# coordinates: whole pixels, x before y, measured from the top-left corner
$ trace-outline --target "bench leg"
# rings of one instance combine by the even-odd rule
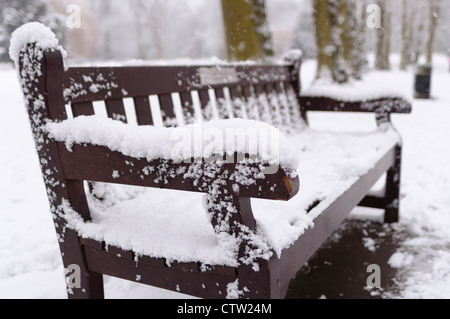
[[[387,171],[386,184],[386,188],[384,197],[367,196],[357,205],[359,206],[383,209],[385,210],[384,223],[395,223],[399,221],[400,188],[401,164],[401,158],[402,148],[400,145],[395,148],[395,158],[393,166]]]
[[[104,299],[103,275],[89,271],[87,266],[86,259],[83,248],[76,232],[67,228],[64,235],[64,242],[60,244],[63,262],[66,272],[65,276],[66,280],[67,291],[68,299]]]
[[[395,151],[395,161],[393,166],[388,170],[387,175],[386,185],[385,204],[385,214],[384,223],[395,223],[399,221],[399,210],[400,196],[400,192],[401,160],[402,146],[398,145]]]

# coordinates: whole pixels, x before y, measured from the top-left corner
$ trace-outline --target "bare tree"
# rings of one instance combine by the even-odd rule
[[[378,0],[377,3],[381,10],[381,28],[377,28],[376,31],[375,57],[375,68],[381,70],[386,70],[390,69],[390,52],[391,30],[391,13],[388,8],[387,1],[385,0]]]
[[[429,16],[428,37],[426,45],[426,59],[427,63],[432,63],[432,58],[435,38],[436,30],[438,25],[440,6],[441,8],[441,1],[439,0],[429,0],[429,6],[428,10]]]
[[[333,45],[331,31],[332,30],[330,13],[328,5],[328,0],[313,0],[313,13],[315,29],[315,35],[317,51],[317,64],[316,79],[325,78],[332,78],[333,60],[333,55],[336,49]]]

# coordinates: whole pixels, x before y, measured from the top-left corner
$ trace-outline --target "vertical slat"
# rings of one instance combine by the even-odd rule
[[[274,85],[278,101],[281,120],[282,127],[285,128],[290,128],[291,124],[290,115],[290,109],[288,104],[284,98],[285,94],[283,86],[280,82],[278,82],[274,84]]]
[[[195,110],[194,110],[192,97],[190,92],[181,92],[180,95],[181,104],[182,109],[182,113],[186,124],[191,124],[195,122]]]
[[[213,110],[211,102],[210,104],[210,99],[209,95],[208,90],[199,90],[198,93],[201,106],[203,119],[207,120],[205,121],[210,121],[213,117]]]
[[[145,125],[152,125],[154,124],[148,96],[144,96],[146,97],[135,97],[134,100],[135,109],[137,120],[138,125],[142,126]]]
[[[111,100],[106,100],[105,103],[108,117],[112,119],[121,121],[125,123],[127,123],[127,119],[125,111],[124,104],[122,99],[115,99]]]
[[[284,90],[288,105],[291,122],[291,126],[296,130],[300,130],[305,127],[306,112],[304,115],[298,98],[296,91],[290,82],[284,82]]]
[[[270,110],[271,124],[279,129],[281,125],[281,120],[280,116],[279,109],[278,99],[277,99],[273,84],[266,84],[265,86],[269,101],[269,108]]]
[[[239,87],[234,86],[230,86],[232,87],[229,87],[231,101],[232,103],[232,112],[234,117],[237,118],[246,118],[245,105],[243,98],[240,91],[241,91]]]
[[[95,114],[93,104],[92,102],[85,102],[81,103],[75,103],[71,104],[72,114],[73,112],[73,117],[84,116],[88,116],[93,115]]]
[[[176,117],[174,110],[174,106],[171,94],[162,94],[158,95],[161,109],[161,113],[163,121],[163,125],[166,127],[172,127],[177,126],[178,123]]]
[[[261,85],[255,85],[255,91],[258,108],[259,117],[261,121],[271,124],[272,120],[270,115],[269,102],[263,86]]]
[[[257,104],[255,98],[255,96],[251,86],[243,86],[242,90],[245,98],[247,114],[247,117],[252,120],[259,120],[259,116],[257,108]]]
[[[227,106],[227,104],[224,93],[223,88],[217,88],[216,90],[215,88],[216,104],[217,110],[219,118],[220,119],[229,119],[230,117]]]

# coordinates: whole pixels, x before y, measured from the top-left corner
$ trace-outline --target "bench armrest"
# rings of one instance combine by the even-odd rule
[[[393,113],[412,113],[412,108],[411,103],[400,97],[391,97],[352,101],[337,100],[329,97],[307,96],[300,96],[300,102],[304,112],[313,111],[351,112],[364,112],[375,113],[376,115],[377,124],[380,125],[384,123],[388,123],[391,121],[390,116]]]
[[[264,174],[264,165],[250,160],[236,163],[225,163],[203,160],[197,160],[190,163],[177,163],[171,160],[161,159],[150,161],[146,159],[130,157],[102,146],[88,145],[74,145],[69,152],[64,143],[58,143],[64,174],[67,180],[84,180],[94,182],[116,183],[139,186],[207,193],[214,191],[214,184],[220,181],[231,194],[235,194],[240,197],[257,198],[277,200],[288,200],[297,194],[299,187],[299,180],[296,173],[280,167],[274,174]]]
[[[338,100],[328,97],[300,96],[301,105],[308,111],[328,111],[351,112],[361,112],[384,113],[388,114],[395,113],[411,113],[412,109],[411,103],[400,97],[391,97],[354,101],[348,101]]]

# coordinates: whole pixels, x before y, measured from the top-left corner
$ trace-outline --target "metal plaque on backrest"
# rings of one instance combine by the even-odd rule
[[[228,67],[224,68],[210,67],[212,68],[203,67],[198,69],[198,73],[200,78],[201,86],[216,85],[223,85],[237,83],[239,80],[238,75],[235,68]]]

